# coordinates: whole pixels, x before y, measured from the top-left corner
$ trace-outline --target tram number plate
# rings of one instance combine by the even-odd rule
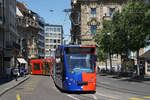
[[[77,82],[78,85],[88,85],[88,82]]]

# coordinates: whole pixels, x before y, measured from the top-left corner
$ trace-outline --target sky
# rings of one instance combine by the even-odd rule
[[[27,8],[38,14],[42,17],[43,17],[46,23],[54,25],[63,25],[63,29],[65,38],[67,40],[71,39],[69,38],[71,37],[67,35],[70,35],[70,29],[71,25],[69,17],[70,12],[69,14],[67,14],[64,12],[62,11],[65,9],[70,9],[71,7],[71,0],[18,0],[16,1],[22,2],[22,1],[26,3],[27,4]],[[52,10],[53,10],[53,12],[49,11]],[[68,42],[70,41],[66,41]]]

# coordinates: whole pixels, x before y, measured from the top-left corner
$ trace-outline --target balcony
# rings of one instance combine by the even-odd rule
[[[107,15],[103,16],[103,20],[111,20],[112,19],[111,16],[105,16]]]

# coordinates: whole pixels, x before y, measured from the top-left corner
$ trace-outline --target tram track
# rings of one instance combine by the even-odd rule
[[[128,93],[142,96],[148,96],[150,93],[142,91],[137,91],[124,88],[111,86],[111,85],[99,82],[97,82],[96,85],[97,87],[101,87],[107,89],[119,92]]]

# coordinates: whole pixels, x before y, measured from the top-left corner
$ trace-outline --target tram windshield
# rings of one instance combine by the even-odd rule
[[[94,65],[95,67],[94,60],[94,55],[88,54],[66,54],[66,58],[67,68],[68,73],[75,74],[81,73],[84,72],[89,73],[93,73],[94,71]]]

